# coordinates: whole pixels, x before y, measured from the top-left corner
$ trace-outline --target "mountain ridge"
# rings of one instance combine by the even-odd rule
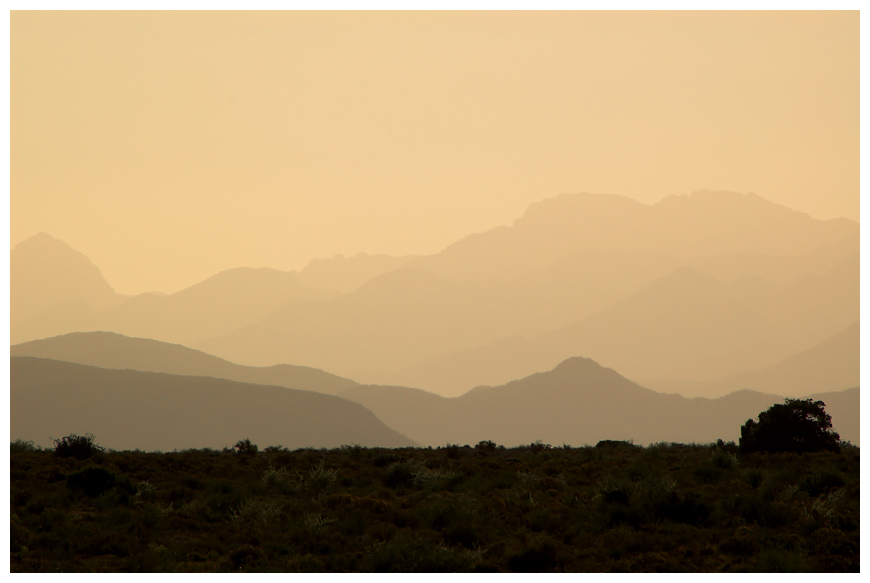
[[[132,338],[112,332],[80,332],[14,345],[10,349],[10,356],[26,356],[71,362],[78,364],[114,369],[124,369],[190,376],[204,376],[257,384],[273,385],[334,395],[358,383],[314,368],[285,364],[268,367],[246,367],[182,345],[142,338]]]
[[[228,446],[247,437],[262,446],[279,445],[290,448],[327,447],[356,444],[373,447],[403,447],[416,445],[413,441],[390,428],[364,407],[336,396],[281,387],[241,383],[224,379],[102,368],[33,357],[12,357],[10,367],[10,426],[12,439],[30,440],[41,446],[51,446],[51,439],[71,433],[93,433],[104,447],[116,449],[139,449],[161,451],[206,447],[217,448]]]
[[[507,446],[528,444],[539,439],[549,443],[574,445],[593,444],[605,439],[628,440],[645,444],[657,442],[706,443],[718,440],[737,441],[741,425],[784,397],[747,390],[738,391],[716,399],[659,393],[627,379],[612,369],[601,366],[592,359],[576,357],[562,362],[552,370],[533,374],[496,387],[479,387],[457,397],[447,398],[423,391],[373,385],[359,385],[343,392],[342,396],[365,405],[388,424],[424,445],[444,445],[448,443],[476,443],[486,439]],[[809,395],[827,397],[828,411],[843,439],[860,443],[859,388],[845,391]]]
[[[463,238],[436,255],[421,257],[360,256],[311,262],[309,271],[344,280],[354,291],[342,294],[304,287],[300,273],[244,267],[225,271],[170,296],[145,295],[129,298],[107,310],[80,302],[55,305],[26,320],[30,333],[21,336],[22,322],[12,321],[12,342],[87,330],[105,330],[188,345],[241,364],[261,366],[292,362],[331,371],[369,383],[408,385],[454,394],[481,384],[499,384],[554,365],[575,354],[592,357],[634,378],[711,380],[754,367],[763,367],[817,343],[859,316],[857,259],[860,227],[851,221],[821,221],[756,196],[715,191],[700,191],[647,205],[619,195],[566,194],[535,203],[511,225]],[[680,283],[698,290],[699,298],[688,297]],[[671,291],[654,292],[672,279],[678,280]],[[686,318],[683,307],[695,310],[696,322]],[[607,227],[607,216],[623,219]]]
[[[94,309],[107,308],[120,302],[124,297],[115,292],[105,279],[97,266],[87,257],[64,242],[41,231],[36,235],[17,244],[12,250],[10,256],[10,297],[12,308],[10,316],[13,327],[23,320],[55,305],[81,302]]]

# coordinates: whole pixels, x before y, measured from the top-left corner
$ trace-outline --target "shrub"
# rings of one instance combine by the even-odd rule
[[[255,456],[258,451],[257,445],[251,442],[247,437],[246,439],[238,441],[235,445],[234,448],[238,454],[242,455],[251,456]]]
[[[840,452],[839,434],[833,432],[831,418],[825,411],[824,401],[786,399],[785,403],[773,405],[766,411],[759,414],[757,423],[751,418],[742,426],[739,447],[740,453],[748,453],[763,451],[774,453],[793,452],[797,453],[814,452],[826,450]]]
[[[325,468],[325,460],[321,459],[316,466],[309,471],[309,476],[305,483],[307,488],[314,491],[319,494],[329,489],[335,484],[337,476],[337,470]]]
[[[542,440],[536,440],[535,442],[529,445],[530,450],[534,453],[538,453],[542,451],[551,449],[551,444],[544,443]]]
[[[389,453],[380,453],[374,457],[373,463],[377,468],[386,467],[390,465],[395,462],[399,461],[401,458],[393,453],[387,452]]]
[[[282,504],[270,499],[246,499],[239,506],[230,510],[227,514],[230,521],[239,524],[267,524],[273,521],[280,516],[283,507]]]
[[[285,494],[289,494],[297,492],[303,480],[297,472],[292,474],[283,468],[276,469],[270,465],[268,469],[264,472],[262,479],[265,484],[278,489]]]
[[[713,449],[711,456],[711,463],[717,468],[728,470],[737,467],[738,463],[736,455],[729,453],[727,450],[718,448]]]
[[[78,472],[72,474],[67,477],[66,484],[67,488],[74,491],[82,491],[89,497],[96,497],[105,492],[115,487],[116,483],[116,478],[115,474],[99,466],[89,466]]]
[[[35,445],[33,441],[26,441],[21,439],[17,439],[11,442],[11,446],[10,453],[20,453],[38,451],[41,449]]]
[[[475,450],[487,452],[492,453],[490,452],[495,452],[497,448],[497,444],[492,441],[488,440],[483,440],[478,443],[474,448]]]
[[[418,465],[402,462],[397,462],[389,466],[382,482],[388,487],[394,489],[402,487],[409,487],[413,485],[414,479],[414,471],[418,469]]]
[[[807,492],[809,496],[816,497],[820,495],[845,486],[846,483],[843,477],[839,473],[828,471],[824,471],[820,473],[808,476],[802,480],[799,487],[803,491]]]
[[[459,445],[453,444],[447,444],[446,449],[448,459],[456,459],[460,458],[462,453],[462,449]]]
[[[459,477],[458,473],[442,469],[430,469],[422,465],[417,468],[411,470],[414,485],[423,489],[436,489],[447,486],[455,481]]]
[[[707,504],[697,500],[698,494],[689,494],[683,495],[672,491],[658,505],[656,509],[656,514],[657,518],[688,524],[700,525],[706,522],[711,511],[711,507]]]
[[[56,455],[60,457],[73,457],[80,460],[89,458],[96,453],[100,453],[105,451],[105,449],[95,444],[93,434],[87,434],[83,435],[71,434],[60,439],[54,439],[54,450]]]
[[[601,440],[594,446],[597,448],[603,448],[622,449],[629,450],[640,449],[640,446],[634,445],[632,441],[614,440]]]

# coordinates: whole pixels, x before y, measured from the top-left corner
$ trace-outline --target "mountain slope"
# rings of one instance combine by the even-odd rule
[[[411,389],[373,386],[358,386],[343,392],[342,396],[363,404],[388,424],[424,445],[473,444],[486,439],[507,446],[533,443],[537,439],[556,445],[594,444],[603,439],[634,440],[638,445],[664,441],[685,443],[738,440],[740,427],[748,420],[783,398],[777,396],[742,390],[718,399],[690,398],[651,391],[588,359],[571,357],[549,372],[535,374],[498,387],[479,387],[459,397],[449,399]],[[843,438],[859,443],[858,389],[828,395],[830,401],[828,410]]]
[[[201,338],[222,334],[263,318],[275,310],[299,299],[328,298],[337,296],[335,292],[312,288],[302,283],[296,274],[267,268],[237,268],[218,273],[204,281],[171,295],[147,293],[123,299],[112,306],[101,308],[79,304],[67,304],[50,308],[21,321],[13,332],[12,341],[16,343],[74,332],[106,330],[132,336],[152,338],[169,342],[189,343]]]
[[[13,337],[20,322],[42,311],[61,304],[80,303],[94,309],[104,309],[120,302],[122,297],[113,290],[103,277],[98,268],[86,257],[66,244],[44,233],[41,233],[20,243],[12,250],[10,258],[10,292],[11,308],[10,315]]]
[[[860,326],[858,322],[811,348],[793,355],[775,364],[758,369],[739,373],[714,381],[707,382],[675,381],[645,381],[644,385],[658,391],[679,393],[688,396],[718,396],[742,389],[750,389],[761,392],[794,397],[820,391],[839,391],[860,385]]]
[[[449,281],[424,272],[403,268],[375,278],[354,292],[330,301],[297,302],[271,314],[267,318],[226,335],[194,343],[194,347],[237,362],[254,365],[293,361],[351,376],[361,371],[394,367],[451,346],[471,346],[478,342],[492,341],[510,330],[510,324],[497,317],[508,312],[511,299],[499,293],[502,286],[496,282]]]
[[[785,286],[775,286],[759,278],[745,277],[728,284],[683,266],[643,289],[586,318],[533,337],[507,337],[493,343],[447,353],[399,371],[385,371],[373,377],[358,375],[358,380],[396,385],[413,386],[444,394],[456,394],[480,384],[495,385],[553,367],[566,358],[582,354],[622,371],[631,378],[674,380],[695,379],[702,382],[769,365],[816,344],[859,319],[859,260],[856,255],[835,265],[822,276],[807,275]]]
[[[240,439],[249,438],[260,446],[281,445],[289,448],[312,447],[336,447],[346,444],[385,447],[400,447],[414,445],[409,439],[386,426],[364,407],[334,396],[285,388],[241,383],[220,379],[171,375],[124,370],[110,370],[64,362],[26,357],[12,357],[10,422],[12,439],[31,440],[42,446],[51,446],[51,440],[72,433],[93,433],[101,445],[115,449],[135,449],[169,451],[175,449],[231,446]]]
[[[143,302],[128,301],[102,315],[102,328],[128,335],[188,344],[198,339],[225,333],[260,319],[287,304],[300,299],[318,299],[335,297],[335,293],[303,285],[296,274],[267,268],[238,268],[221,272],[195,285],[165,297],[149,298]]]
[[[749,369],[766,366],[817,343],[858,318],[858,224],[851,221],[819,221],[751,195],[701,192],[646,206],[621,196],[565,195],[536,204],[512,225],[465,238],[436,255],[421,258],[368,256],[312,262],[303,272],[323,282],[333,278],[349,289],[374,273],[381,273],[352,292],[338,296],[304,286],[300,275],[272,270],[230,270],[172,296],[141,295],[114,308],[97,310],[83,303],[54,307],[28,319],[29,334],[21,337],[22,323],[13,327],[13,342],[74,331],[104,330],[186,344],[238,363],[260,366],[292,361],[372,383],[413,386],[454,395],[479,384],[500,384],[555,365],[573,355],[587,355],[634,378],[711,380]]]
[[[11,356],[28,356],[70,362],[103,368],[132,370],[191,376],[204,376],[257,384],[271,385],[329,394],[336,394],[357,384],[353,381],[320,370],[302,366],[282,365],[260,368],[242,366],[184,346],[140,338],[132,338],[109,332],[85,332],[71,334],[15,345],[10,348]]]
[[[578,252],[545,269],[530,271],[511,281],[459,281],[442,278],[426,272],[404,268],[377,277],[352,293],[324,302],[298,302],[273,313],[261,321],[223,336],[194,343],[197,348],[234,361],[256,366],[285,361],[302,362],[349,376],[396,368],[458,348],[468,348],[514,334],[538,334],[571,320],[590,315],[621,297],[643,288],[679,263],[670,256],[643,254],[616,254],[596,252]]]
[[[262,365],[293,360],[371,383],[413,386],[455,395],[477,384],[496,384],[553,366],[565,358],[580,354],[592,356],[637,378],[707,379],[769,364],[808,347],[857,318],[857,267],[833,286],[828,275],[837,260],[858,252],[858,224],[850,221],[819,221],[752,195],[702,192],[686,197],[673,197],[651,206],[622,197],[595,195],[564,195],[532,206],[514,225],[467,237],[433,256],[422,257],[397,270],[378,276],[352,293],[331,301],[291,305],[239,330],[193,344],[198,348],[240,363]],[[688,265],[697,273],[721,275],[729,287],[721,293],[684,275],[687,285],[702,287],[695,297],[677,282],[647,300],[644,315],[630,315],[632,293],[636,305],[657,279]],[[514,337],[536,339],[517,353],[485,356],[486,346]],[[771,286],[759,275],[770,272],[778,285]],[[597,338],[619,333],[606,347]],[[625,339],[633,339],[635,350],[625,350]],[[689,318],[684,306],[691,306],[697,322]],[[705,331],[705,323],[716,324],[718,331]],[[455,357],[467,361],[461,367],[450,361]],[[810,277],[822,282],[815,292]],[[649,346],[662,354],[647,356]],[[476,377],[463,371],[479,368]],[[688,350],[681,362],[674,357]]]
[[[331,258],[312,259],[298,274],[300,281],[311,287],[332,290],[342,293],[350,293],[377,276],[402,268],[419,257],[414,255],[397,257],[385,255],[371,255],[364,253],[359,253],[352,257],[346,258],[342,255],[337,255]]]

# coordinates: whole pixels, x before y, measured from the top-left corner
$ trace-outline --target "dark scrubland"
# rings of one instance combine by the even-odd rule
[[[739,454],[734,443],[636,446],[625,442],[602,442],[594,447],[554,447],[541,443],[507,449],[488,441],[471,446],[389,449],[350,446],[326,450],[269,447],[260,451],[248,441],[233,449],[171,452],[104,451],[99,448],[45,450],[17,440],[11,451],[11,572],[108,571],[156,572],[292,571],[369,572],[495,571],[578,572],[859,571],[859,448],[846,444],[840,452]]]

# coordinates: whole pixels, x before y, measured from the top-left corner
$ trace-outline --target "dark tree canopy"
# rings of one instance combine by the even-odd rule
[[[822,450],[840,452],[839,434],[833,431],[831,417],[825,411],[825,402],[811,399],[786,399],[785,403],[773,405],[766,411],[759,414],[757,422],[750,419],[742,426],[739,447],[741,453],[749,453],[763,451],[774,453],[783,452],[794,452],[798,453],[824,451]]]

